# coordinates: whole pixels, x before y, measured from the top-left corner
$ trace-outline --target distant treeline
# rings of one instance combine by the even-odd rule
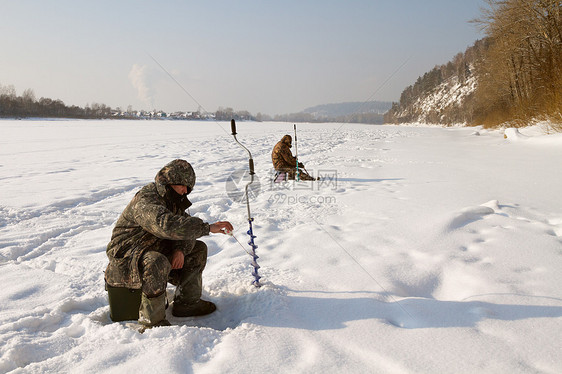
[[[26,89],[21,96],[17,96],[14,86],[4,86],[0,85],[0,117],[47,117],[70,118],[106,118],[111,116],[111,108],[103,104],[93,104],[85,108],[81,108],[77,106],[67,106],[60,100],[56,100],[42,97],[37,101],[32,89]]]
[[[0,118],[14,117],[18,118],[37,117],[60,118],[100,119],[107,118],[132,119],[163,119],[186,120],[207,120],[230,121],[231,119],[256,121],[307,122],[338,122],[383,123],[383,115],[376,113],[359,113],[337,116],[320,115],[302,112],[297,113],[272,116],[260,113],[254,115],[245,110],[237,111],[231,108],[219,107],[215,113],[187,112],[166,113],[162,111],[136,111],[129,107],[126,111],[119,108],[113,109],[107,105],[94,103],[83,108],[76,106],[66,106],[63,101],[44,98],[36,99],[33,90],[27,89],[19,97],[13,85],[5,86],[0,85]]]
[[[189,116],[182,112],[182,116],[172,116],[161,111],[133,111],[130,107],[127,111],[123,111],[119,108],[114,109],[104,104],[93,103],[83,108],[76,106],[66,106],[62,100],[41,97],[38,101],[35,97],[33,90],[27,88],[20,97],[17,95],[14,86],[2,86],[0,83],[0,118],[5,117],[23,118],[34,117],[60,118],[97,119],[113,118],[128,119],[163,119],[167,118],[172,119],[208,119],[229,120],[233,118],[239,120],[256,120],[256,118],[246,111],[235,111],[230,108],[225,109],[221,108],[215,113],[208,113],[202,114],[198,112],[189,112]]]
[[[476,88],[457,106],[444,106],[435,110],[435,120],[446,123],[463,122],[469,124],[483,124],[489,126],[494,126],[507,122],[522,126],[531,120],[542,119],[562,123],[562,3],[558,0],[487,0],[489,8],[484,11],[480,19],[472,21],[482,27],[487,37],[477,42],[464,53],[458,55],[446,65],[438,66],[418,79],[415,84],[406,88],[402,94],[400,100],[385,116],[385,122],[401,123],[415,120],[416,114],[414,103],[435,92],[443,83],[452,78],[461,86],[471,77],[475,78]]]
[[[373,113],[359,113],[337,116],[320,116],[310,113],[301,112],[297,113],[287,114],[273,116],[272,120],[283,122],[299,122],[322,123],[326,122],[349,123],[381,124],[384,122],[384,118],[383,114]]]
[[[254,115],[246,111],[240,111],[236,112],[231,108],[224,109],[220,107],[215,114],[217,120],[225,120],[232,118],[248,119],[261,122],[266,121],[293,122],[304,122],[317,123],[330,122],[353,123],[383,124],[383,113],[362,112],[366,109],[361,107],[361,103],[354,108],[357,112],[343,115],[339,115],[332,113],[326,113],[310,112],[311,108],[306,109],[301,112],[286,114],[280,114],[272,116],[261,113]],[[350,103],[341,103],[339,104],[327,104],[332,107],[346,107]],[[370,102],[371,106],[376,105]],[[368,109],[371,107],[367,105]]]

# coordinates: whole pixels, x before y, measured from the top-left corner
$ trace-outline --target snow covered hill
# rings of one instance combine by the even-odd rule
[[[460,82],[458,76],[453,76],[448,79],[439,85],[427,95],[419,98],[409,107],[399,112],[397,116],[411,118],[413,122],[417,122],[429,124],[449,123],[453,113],[458,113],[469,110],[470,106],[466,102],[476,89],[477,81],[476,76],[471,76],[463,82]]]
[[[336,124],[298,124],[299,156],[311,173],[324,175],[324,181],[271,184],[271,148],[285,133],[292,133],[292,123],[238,123],[238,137],[253,153],[261,190],[251,203],[263,287],[253,288],[249,256],[245,251],[247,236],[246,205],[229,198],[228,177],[247,168],[247,155],[232,140],[229,123],[153,121],[13,121],[0,121],[0,177],[2,189],[0,200],[0,373],[343,373],[562,373],[562,216],[561,135],[543,135],[530,129],[503,132],[480,129]],[[112,324],[102,275],[107,263],[105,250],[114,222],[130,199],[164,164],[178,157],[193,163],[198,181],[191,195],[191,214],[208,221],[229,220],[235,225],[235,239],[220,234],[202,238],[209,245],[209,259],[204,275],[204,296],[217,304],[218,310],[208,317],[183,319],[167,316],[177,326],[156,328],[139,335],[124,322]]]
[[[473,118],[472,107],[472,97],[477,85],[477,80],[475,75],[469,75],[466,79],[460,80],[457,75],[453,75],[442,82],[427,92],[421,94],[411,103],[407,105],[396,106],[389,111],[385,116],[387,121],[401,123],[407,122],[429,124],[445,124],[449,125],[469,122]]]

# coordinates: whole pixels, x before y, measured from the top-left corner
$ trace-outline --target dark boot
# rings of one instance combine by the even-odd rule
[[[200,300],[202,292],[202,272],[205,267],[207,258],[207,248],[206,244],[200,241],[196,241],[194,247],[189,253],[185,255],[184,265],[182,269],[171,270],[169,280],[171,284],[177,285],[174,296],[174,305],[178,304],[191,305]]]
[[[177,286],[174,296],[174,300],[172,310],[172,314],[177,317],[182,317],[199,316],[209,314],[216,310],[216,306],[212,303],[207,301],[201,300],[202,288],[202,272],[205,267],[207,258],[207,247],[204,242],[197,240],[192,250],[186,254],[183,269],[171,270],[169,282]]]
[[[173,305],[172,312],[173,316],[178,317],[186,317],[201,316],[209,314],[216,310],[216,305],[212,302],[199,299],[199,300],[194,303],[189,304],[185,304],[174,302]]]

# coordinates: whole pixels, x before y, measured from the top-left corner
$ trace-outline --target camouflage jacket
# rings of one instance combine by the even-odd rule
[[[141,257],[147,250],[153,250],[158,252],[180,250],[185,254],[191,250],[195,243],[196,238],[209,234],[209,224],[196,217],[190,217],[185,211],[191,204],[186,196],[180,196],[167,185],[174,184],[187,185],[191,190],[195,182],[195,175],[190,164],[182,160],[174,160],[161,169],[156,176],[155,181],[143,187],[134,197],[124,210],[115,225],[106,251],[109,261],[105,274],[106,281],[110,286],[138,289],[143,285],[138,265]]]
[[[290,149],[291,145],[292,139],[290,135],[286,135],[274,146],[272,153],[272,158],[273,166],[275,170],[283,170],[292,169],[296,168],[296,158],[292,154]]]

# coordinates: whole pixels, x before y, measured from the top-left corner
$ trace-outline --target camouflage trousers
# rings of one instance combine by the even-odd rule
[[[162,253],[154,251],[148,251],[140,258],[140,269],[142,280],[142,293],[149,298],[157,297],[163,294],[166,290],[168,282],[176,286],[174,298],[174,302],[189,304],[195,302],[200,299],[202,290],[202,273],[207,261],[207,247],[204,242],[197,240],[194,246],[188,253],[184,255],[184,263],[182,269],[172,269],[171,262],[172,253]]]

